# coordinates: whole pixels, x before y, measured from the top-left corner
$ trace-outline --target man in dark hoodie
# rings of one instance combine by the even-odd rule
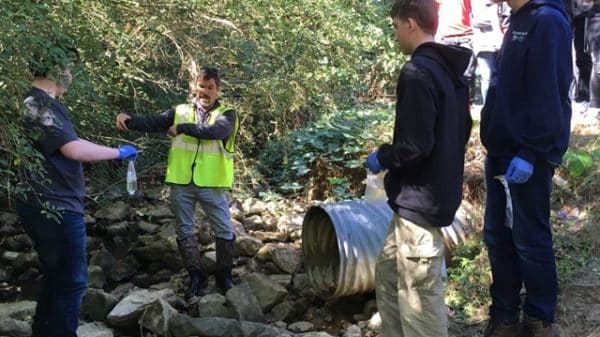
[[[499,55],[497,72],[493,78],[482,114],[481,139],[488,152],[485,171],[487,195],[483,241],[487,244],[493,279],[490,289],[492,300],[489,323],[485,333],[486,337],[515,336],[521,331],[522,336],[552,336],[557,293],[557,278],[551,226],[549,219],[552,178],[555,169],[561,162],[569,142],[571,110],[569,91],[573,76],[571,50],[572,34],[563,0],[509,0],[508,4],[512,9],[511,21]],[[523,308],[524,318],[520,325],[521,288],[523,283],[527,292]],[[512,218],[508,219],[505,211],[509,194],[512,200]]]
[[[461,201],[465,146],[469,136],[472,122],[469,114],[468,83],[463,75],[469,64],[472,53],[466,48],[441,45],[434,42],[438,19],[435,0],[397,0],[391,10],[397,41],[402,52],[413,57],[402,69],[398,79],[396,114],[393,143],[382,145],[367,157],[367,166],[373,174],[386,169],[385,188],[389,204],[395,212],[376,266],[375,282],[378,308],[382,318],[382,337],[447,337],[447,314],[443,293],[442,266],[444,251],[444,243],[441,227],[450,225]]]

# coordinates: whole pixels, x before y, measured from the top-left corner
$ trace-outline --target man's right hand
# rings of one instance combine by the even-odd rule
[[[125,122],[129,119],[131,119],[131,118],[128,114],[124,113],[119,113],[116,118],[116,128],[120,131],[128,131],[128,129]]]

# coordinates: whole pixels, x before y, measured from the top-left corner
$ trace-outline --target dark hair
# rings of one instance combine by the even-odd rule
[[[424,32],[435,35],[438,27],[438,5],[436,0],[396,0],[391,10],[390,14],[392,18],[398,18],[405,21],[411,18],[417,22],[417,23]],[[482,0],[475,0],[480,1]]]
[[[202,67],[199,72],[196,78],[196,81],[200,80],[200,78],[203,78],[207,80],[214,79],[215,83],[216,83],[217,87],[220,87],[220,77],[219,72],[216,68],[208,67]]]
[[[68,67],[79,63],[80,59],[79,53],[71,39],[63,37],[63,38],[53,40],[52,42],[42,46],[35,51],[29,62],[29,70],[35,78],[46,77],[53,72],[57,66],[60,68],[68,68]]]

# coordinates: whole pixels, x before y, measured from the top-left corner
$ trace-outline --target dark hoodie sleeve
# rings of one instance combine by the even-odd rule
[[[145,132],[166,132],[172,124],[173,126],[175,110],[174,109],[170,109],[156,115],[132,115],[125,123],[128,129],[140,131]]]
[[[233,131],[236,121],[236,114],[234,110],[230,110],[225,112],[224,112],[222,116],[218,117],[214,124],[210,125],[200,125],[193,123],[177,124],[177,133],[181,133],[200,139],[222,140],[227,138]]]
[[[393,144],[383,144],[378,151],[377,158],[382,167],[389,169],[401,169],[412,166],[427,158],[433,149],[434,145],[434,130],[437,109],[434,102],[438,101],[435,96],[432,79],[424,72],[416,68],[414,64],[409,63],[404,68],[399,79],[398,87],[402,86],[402,101],[397,101],[396,114],[396,121]]]
[[[565,20],[559,17],[557,12],[543,12],[538,15],[537,23],[531,32],[529,38],[534,42],[534,46],[529,49],[526,72],[527,85],[528,91],[526,105],[523,110],[527,115],[527,125],[525,133],[522,138],[522,147],[516,155],[532,163],[535,162],[536,154],[544,154],[551,151],[561,136],[569,121],[564,113],[565,102],[561,101],[561,97],[566,97],[565,91],[569,87],[571,79],[569,75],[572,64],[569,56],[571,43],[569,26],[560,22]]]

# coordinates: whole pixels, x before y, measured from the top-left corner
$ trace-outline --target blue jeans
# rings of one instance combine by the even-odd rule
[[[492,74],[494,73],[495,69],[495,64],[498,53],[493,51],[482,51],[477,54],[477,71],[481,78],[480,83],[482,99],[485,105],[485,102]]]
[[[195,211],[196,203],[199,203],[207,217],[208,220],[216,237],[230,241],[234,237],[228,201],[224,189],[218,188],[204,188],[191,184],[187,185],[171,185],[171,207],[175,215],[178,224],[177,233],[177,238],[181,240],[194,235],[195,215]]]
[[[504,174],[511,158],[487,158],[485,172],[487,191],[487,198],[484,223],[484,240],[488,248],[489,258],[492,270],[493,280],[490,290],[492,301],[490,309],[490,318],[504,322],[514,322],[519,319],[521,301],[520,292],[523,285],[527,291],[523,310],[527,315],[546,321],[553,322],[557,300],[557,276],[551,225],[549,220],[550,210],[550,198],[554,169],[547,163],[540,160],[535,164],[533,174],[526,184],[509,184],[513,205],[513,230],[505,226],[506,195],[503,186],[494,176]]]
[[[87,288],[86,233],[86,228],[83,218],[83,214],[66,211],[61,212],[62,217],[58,221],[49,219],[41,213],[41,209],[20,203],[17,203],[17,212],[26,232],[34,243],[41,265],[41,270],[43,277],[39,288],[36,311],[32,327],[34,337],[76,337],[80,307]]]

